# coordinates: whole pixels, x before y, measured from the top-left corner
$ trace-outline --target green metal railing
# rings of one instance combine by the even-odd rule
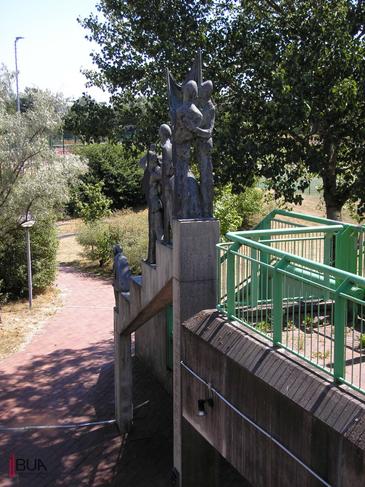
[[[253,230],[261,230],[299,229],[303,227],[322,226],[326,227],[340,225],[342,230],[336,231],[336,235],[332,238],[332,243],[328,242],[325,248],[316,247],[314,243],[311,246],[309,252],[308,241],[304,245],[298,241],[289,243],[284,240],[275,242],[274,245],[282,250],[299,256],[302,249],[302,256],[315,261],[324,263],[365,277],[364,254],[364,241],[365,227],[362,225],[354,225],[345,223],[288,211],[276,209],[264,218]],[[280,237],[268,236],[274,240],[280,240]]]
[[[230,241],[218,245],[218,309],[236,322],[249,328],[271,340],[275,346],[282,347],[328,373],[336,380],[365,393],[365,300],[365,278],[360,275],[363,269],[362,227],[316,219],[315,226],[308,227],[297,223],[278,226],[277,211],[273,218],[265,219],[261,228],[248,232],[237,232],[226,234]],[[307,223],[311,219],[300,214]],[[280,218],[288,216],[281,213]]]

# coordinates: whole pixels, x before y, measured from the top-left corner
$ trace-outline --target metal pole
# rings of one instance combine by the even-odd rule
[[[22,37],[16,37],[15,42],[15,58],[16,76],[16,83],[17,101],[17,113],[21,112],[20,111],[19,96],[18,78],[18,74],[17,57],[17,41],[21,39],[25,39]]]
[[[32,308],[32,283],[31,262],[30,241],[29,229],[27,226],[26,230],[26,234],[27,252],[27,260],[28,280],[29,301],[29,307]]]

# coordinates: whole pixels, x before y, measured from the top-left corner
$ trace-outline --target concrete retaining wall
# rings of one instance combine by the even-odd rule
[[[172,396],[172,373],[167,367],[167,354],[166,309],[158,314],[135,332],[135,351],[136,355],[146,366],[163,386],[168,393]],[[139,313],[164,286],[172,276],[172,248],[157,241],[156,248],[156,265],[152,265],[142,262],[142,285],[140,305],[132,319]]]

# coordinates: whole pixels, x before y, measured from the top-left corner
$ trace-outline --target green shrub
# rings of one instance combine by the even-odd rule
[[[240,229],[251,229],[255,222],[254,219],[255,215],[262,213],[264,201],[264,194],[262,189],[256,186],[246,188],[245,193],[235,194],[232,193],[232,185],[230,182],[220,190],[216,195],[214,201],[214,217],[220,219],[220,229],[222,239],[227,232],[236,231]]]
[[[113,247],[118,244],[123,245],[123,252],[127,257],[130,267],[132,275],[138,275],[141,271],[141,263],[142,259],[147,257],[148,243],[148,210],[136,212],[130,209],[115,213],[106,223],[102,221],[89,225],[84,225],[79,233],[76,237],[78,243],[84,247],[87,257],[101,265],[104,265],[113,261]]]
[[[75,203],[75,212],[76,216],[81,217],[86,224],[94,223],[98,220],[111,214],[111,210],[109,208],[112,202],[112,200],[103,194],[102,189],[104,185],[102,181],[94,185],[82,183],[78,196],[84,200],[77,199]]]
[[[97,222],[97,223],[85,225],[81,232],[75,237],[79,244],[85,247],[87,256],[93,261],[99,262],[99,266],[103,266],[113,260],[113,247],[121,242],[122,235],[118,227],[102,222]]]
[[[7,237],[7,240],[0,245],[0,298],[4,303],[9,299],[28,297],[27,257],[26,244],[26,230],[21,228]],[[37,221],[35,225],[30,229],[30,240],[32,272],[32,287],[35,294],[43,291],[56,279],[58,241],[57,234],[53,219],[43,221]]]

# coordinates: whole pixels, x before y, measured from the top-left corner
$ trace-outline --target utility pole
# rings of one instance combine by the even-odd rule
[[[17,102],[17,113],[21,112],[20,111],[19,96],[18,78],[18,74],[17,57],[17,41],[21,39],[24,39],[24,37],[16,37],[15,42],[15,58],[16,76],[16,84]]]

